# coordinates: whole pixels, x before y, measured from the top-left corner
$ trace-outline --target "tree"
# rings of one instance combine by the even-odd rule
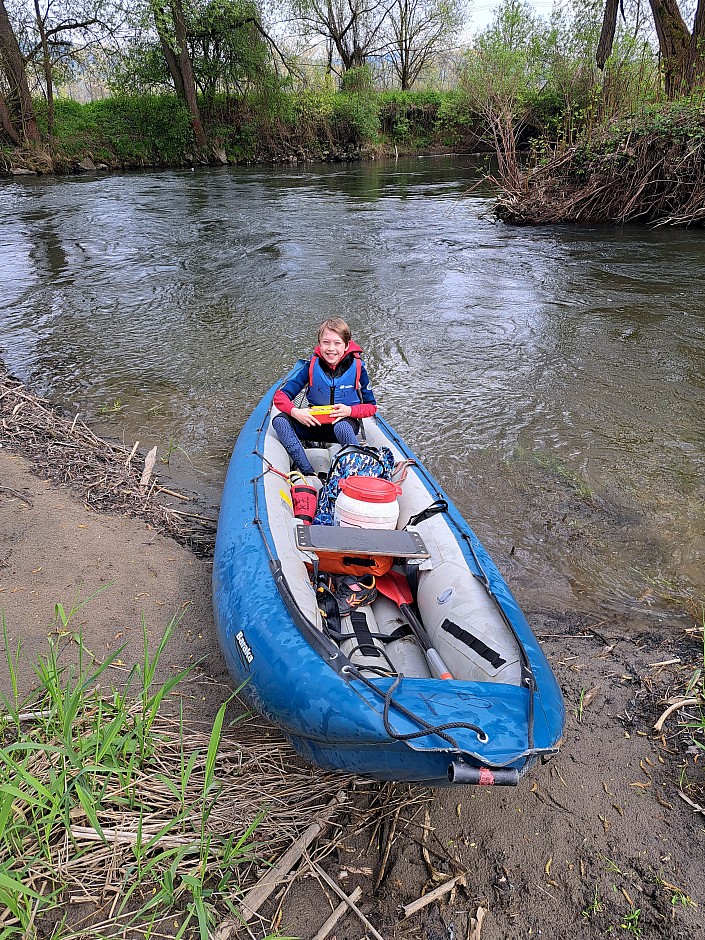
[[[121,20],[120,7],[105,0],[33,0],[33,19],[25,21],[26,58],[29,63],[40,62],[47,103],[47,129],[50,139],[54,134],[54,99],[55,71],[60,64],[73,60],[89,47],[99,44],[116,30]]]
[[[698,0],[695,12],[692,31],[688,29],[678,4],[677,0],[649,0],[663,66],[665,94],[669,99],[692,91],[702,83],[705,61],[705,0]],[[621,0],[606,0],[601,33],[597,49],[596,60],[599,68],[603,69],[612,51]]]
[[[255,0],[193,0],[182,6],[185,34],[184,48],[189,60],[196,91],[200,96],[211,98],[217,93],[239,93],[256,88],[269,87],[276,82],[275,54],[285,63],[284,57],[262,24],[262,14]],[[128,42],[123,43],[112,59],[111,87],[121,92],[144,94],[161,87],[172,89],[187,103],[183,64],[176,52],[177,44],[174,20],[170,9],[162,7],[155,17],[153,4],[148,10],[143,6],[140,19],[139,11],[134,11],[132,19],[133,34]]]
[[[206,137],[199,108],[193,71],[193,65],[187,41],[186,17],[182,0],[169,0],[168,7],[157,0],[151,0],[154,20],[164,56],[177,93],[185,102],[188,108],[195,141],[198,147],[202,148],[206,147]]]
[[[4,0],[0,0],[0,69],[2,81],[0,88],[0,120],[5,131],[14,144],[20,144],[23,138],[32,143],[38,143],[41,137],[31,96],[25,63]],[[19,131],[15,125],[15,121],[19,121]]]
[[[368,56],[378,51],[381,44],[380,33],[394,0],[292,0],[293,11],[301,29],[306,36],[321,36],[327,44],[329,70],[333,71],[333,52],[337,53],[342,73],[365,64]]]
[[[284,57],[262,25],[260,10],[253,0],[209,0],[205,4],[195,7],[189,25],[189,38],[193,61],[196,83],[201,93],[210,97],[218,90],[227,92],[242,91],[247,87],[262,85],[273,77],[273,51],[284,61]]]
[[[17,38],[28,79],[39,88],[43,88],[47,103],[47,128],[50,139],[54,132],[54,94],[57,72],[78,62],[87,49],[95,48],[116,31],[122,20],[122,13],[118,0],[32,0],[14,3],[13,16]]]
[[[461,85],[469,99],[470,107],[483,117],[493,138],[499,166],[500,177],[505,185],[513,188],[519,180],[520,170],[517,153],[517,140],[530,117],[537,90],[545,84],[544,65],[541,44],[541,25],[528,3],[517,0],[505,0],[496,12],[492,24],[477,37],[473,46],[466,55],[461,76]]]
[[[446,49],[462,28],[465,11],[464,0],[395,0],[385,21],[384,30],[387,41],[384,51],[390,58],[402,90],[410,89],[421,73],[439,53]]]

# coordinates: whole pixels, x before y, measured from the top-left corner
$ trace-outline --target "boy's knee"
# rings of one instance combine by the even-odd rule
[[[335,436],[340,444],[353,443],[357,441],[356,428],[352,421],[346,418],[336,422],[333,426]]]
[[[291,422],[287,416],[283,414],[278,414],[272,418],[271,423],[272,428],[278,433],[292,427]]]

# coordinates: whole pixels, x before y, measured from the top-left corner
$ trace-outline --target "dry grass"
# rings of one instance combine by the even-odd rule
[[[203,516],[188,505],[189,499],[164,487],[153,473],[145,484],[141,484],[145,461],[144,455],[98,437],[79,417],[69,418],[62,415],[45,400],[33,394],[0,363],[0,443],[31,460],[49,478],[56,482],[69,485],[79,493],[85,504],[99,511],[118,512],[143,519],[155,528],[191,548],[197,555],[208,556],[212,554],[215,536],[215,520]]]
[[[514,224],[552,224],[564,222],[607,223],[621,224],[631,222],[676,226],[702,225],[705,221],[705,128],[689,119],[665,115],[661,129],[652,116],[652,126],[642,126],[636,121],[604,128],[579,144],[559,150],[543,163],[526,170],[518,180],[502,180],[496,210],[497,217]]]

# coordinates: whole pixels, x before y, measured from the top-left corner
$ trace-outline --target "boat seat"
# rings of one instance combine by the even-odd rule
[[[401,530],[318,525],[314,526],[296,526],[296,546],[299,550],[319,556],[329,554],[341,554],[351,556],[379,556],[421,560],[430,558],[430,553],[418,532],[411,528]]]

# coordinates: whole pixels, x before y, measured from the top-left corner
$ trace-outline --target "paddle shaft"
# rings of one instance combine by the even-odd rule
[[[399,608],[406,618],[411,627],[416,639],[423,649],[428,663],[431,670],[438,679],[448,680],[453,678],[437,650],[432,646],[430,638],[425,629],[414,613],[410,606],[405,603],[400,603]]]

